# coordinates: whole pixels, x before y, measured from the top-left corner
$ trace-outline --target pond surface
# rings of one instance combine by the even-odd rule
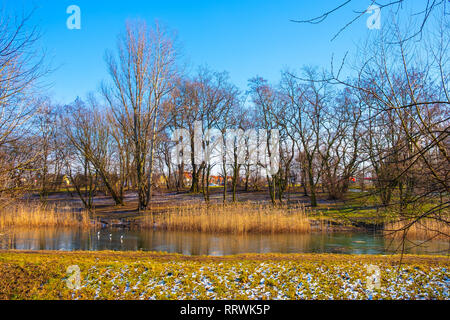
[[[354,254],[389,254],[401,249],[399,241],[394,241],[373,233],[339,233],[325,234],[321,233],[303,234],[269,234],[263,235],[257,234],[241,235],[219,234],[220,235],[190,232],[151,230],[138,230],[104,229],[100,230],[40,228],[41,229],[13,229],[0,231],[0,249],[47,250],[62,250],[66,251],[81,250],[115,250],[134,251],[138,250],[151,251],[161,251],[191,255],[226,255],[244,253],[331,253]],[[449,241],[434,241],[423,243],[423,241],[416,240],[406,243],[407,253],[424,254],[448,254],[450,246]]]

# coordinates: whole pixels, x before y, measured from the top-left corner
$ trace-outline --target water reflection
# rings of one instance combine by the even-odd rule
[[[305,253],[309,252],[322,253],[369,254],[384,254],[391,253],[399,248],[399,242],[390,240],[376,234],[359,233],[309,234],[299,234],[259,235],[255,234],[245,235],[219,235],[189,232],[181,232],[150,230],[131,230],[109,229],[96,230],[42,228],[38,229],[17,229],[0,231],[0,249],[49,250],[89,250],[93,251],[102,250],[132,250],[161,251],[191,255],[225,255],[243,253]],[[419,247],[413,246],[421,241],[414,241],[408,244],[408,253],[425,254],[448,253],[449,245],[448,241],[435,241],[429,242]]]

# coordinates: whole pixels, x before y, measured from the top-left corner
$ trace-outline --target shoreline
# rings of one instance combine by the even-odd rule
[[[343,260],[359,260],[372,259],[393,260],[402,258],[402,262],[412,262],[420,260],[433,260],[445,261],[450,265],[450,255],[436,254],[397,254],[356,254],[334,253],[245,253],[219,256],[205,255],[188,255],[177,253],[171,253],[159,251],[146,251],[142,250],[132,251],[106,250],[91,251],[83,250],[66,251],[56,250],[38,250],[16,249],[0,249],[0,258],[6,254],[19,254],[46,255],[50,256],[57,255],[92,256],[101,256],[119,258],[133,258],[138,257],[151,259],[160,258],[163,260],[171,259],[196,260],[221,260],[240,259],[244,260],[246,259],[258,261],[261,260],[297,260],[301,259],[314,260],[332,259]]]

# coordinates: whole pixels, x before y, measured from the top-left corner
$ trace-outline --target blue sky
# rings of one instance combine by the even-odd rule
[[[126,19],[142,19],[152,22],[157,19],[171,29],[177,32],[182,49],[182,60],[190,65],[191,71],[200,65],[207,65],[213,70],[229,72],[231,80],[242,90],[246,90],[248,79],[257,75],[264,77],[273,82],[278,81],[281,70],[286,67],[298,69],[305,65],[314,65],[328,67],[333,52],[336,58],[341,58],[347,50],[353,51],[357,43],[376,30],[369,30],[366,26],[367,15],[351,26],[334,41],[330,41],[336,31],[353,17],[352,9],[360,9],[369,5],[370,1],[360,0],[354,5],[332,16],[324,22],[316,25],[291,23],[288,19],[298,19],[309,18],[319,15],[342,1],[262,0],[192,1],[170,0],[149,1],[59,0],[16,0],[6,2],[6,8],[21,12],[29,10],[33,6],[37,8],[32,22],[40,27],[42,34],[40,45],[45,48],[48,60],[55,69],[46,79],[51,85],[50,94],[58,103],[67,103],[72,101],[78,96],[84,97],[88,92],[98,90],[100,82],[108,77],[104,60],[105,49],[115,49],[117,36],[123,30]],[[66,28],[66,8],[73,3],[81,8],[81,30],[70,30]]]

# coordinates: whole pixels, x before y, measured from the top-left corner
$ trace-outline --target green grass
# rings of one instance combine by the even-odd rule
[[[0,255],[0,299],[371,299],[449,299],[449,271],[450,263],[447,257],[439,256],[405,256],[399,267],[400,256],[360,256],[321,254],[250,254],[224,257],[186,256],[175,254],[136,252],[115,252],[109,251],[93,252],[37,252],[3,251]],[[70,274],[65,273],[70,265],[77,265],[80,269],[80,286],[78,290],[68,288],[67,284]],[[367,284],[370,273],[369,265],[374,265],[380,269],[380,289],[368,290]]]
[[[366,224],[379,224],[393,222],[399,219],[398,206],[396,204],[399,200],[398,196],[394,194],[391,201],[391,205],[385,208],[380,205],[380,200],[377,195],[369,193],[358,193],[348,192],[345,196],[345,201],[337,201],[319,204],[318,207],[314,208],[310,214],[310,218],[328,220],[346,225],[353,224],[356,222],[363,222]],[[403,211],[402,216],[404,217],[409,216],[413,217],[418,215],[419,212],[425,212],[435,207],[438,203],[428,198],[426,203],[415,203],[414,207],[410,206],[408,209]]]

